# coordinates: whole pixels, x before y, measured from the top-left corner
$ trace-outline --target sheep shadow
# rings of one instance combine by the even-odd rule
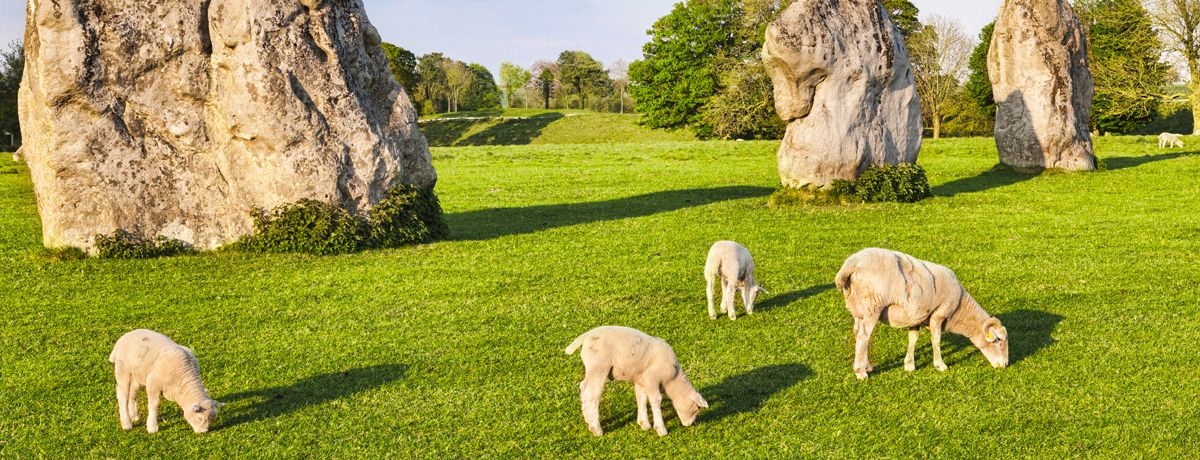
[[[760,304],[755,305],[755,312],[762,312],[789,305],[795,302],[804,300],[823,293],[835,287],[831,282],[823,285],[813,285],[801,290],[797,290],[770,297]]]
[[[733,415],[750,412],[757,412],[771,396],[814,375],[812,369],[800,362],[765,366],[726,378],[722,383],[704,388],[699,391],[710,405],[709,409],[701,412],[699,419],[704,422],[711,423]]]
[[[593,202],[485,209],[449,214],[445,217],[451,229],[451,240],[487,240],[510,235],[523,234],[566,226],[645,216],[723,201],[766,196],[773,192],[771,188],[747,186],[729,186],[707,189],[691,189],[662,191],[623,198]]]
[[[1154,162],[1169,160],[1185,157],[1200,155],[1200,152],[1192,151],[1187,152],[1177,152],[1158,155],[1148,155],[1104,158],[1103,160],[1110,171],[1132,168]]]
[[[1009,340],[1010,366],[1018,363],[1055,343],[1052,334],[1064,317],[1059,315],[1041,311],[1025,309],[1021,309],[997,315],[1009,333]]]
[[[235,402],[250,401],[248,406],[230,409],[231,416],[219,425],[222,429],[242,424],[281,416],[308,407],[347,397],[403,378],[407,369],[407,365],[386,364],[328,373],[306,378],[290,385],[248,391],[225,396],[217,400],[232,406],[244,406]]]

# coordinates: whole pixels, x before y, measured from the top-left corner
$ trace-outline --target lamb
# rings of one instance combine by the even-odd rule
[[[671,347],[663,340],[631,328],[615,326],[603,326],[591,330],[579,336],[564,350],[569,356],[582,347],[580,354],[585,368],[585,375],[580,384],[583,418],[594,436],[602,436],[599,414],[599,401],[606,382],[610,379],[633,382],[638,406],[637,422],[644,431],[652,428],[645,409],[648,404],[653,414],[653,426],[659,437],[667,434],[661,411],[662,389],[669,397],[683,426],[691,426],[695,421],[699,410],[710,406],[688,380]]]
[[[754,274],[754,262],[749,250],[734,241],[717,241],[709,250],[704,270],[707,286],[708,312],[710,319],[717,319],[717,314],[714,308],[714,281],[720,279],[722,293],[720,311],[727,314],[731,320],[736,320],[735,301],[735,293],[740,290],[747,314],[753,314],[753,308],[759,291],[770,294],[757,283]]]
[[[137,392],[145,385],[147,396],[148,415],[146,426],[148,433],[155,433],[159,430],[157,412],[161,396],[179,404],[187,421],[196,433],[205,433],[216,416],[218,408],[223,405],[210,398],[201,379],[198,361],[191,349],[181,346],[164,335],[150,330],[138,329],[125,334],[116,342],[108,361],[114,364],[118,407],[121,425],[124,430],[132,429],[133,423],[138,421]]]
[[[1180,136],[1176,134],[1164,132],[1159,135],[1159,148],[1183,148],[1184,144]]]
[[[909,329],[907,354],[904,361],[905,371],[915,371],[914,351],[921,327],[928,327],[931,334],[934,367],[941,372],[948,369],[941,356],[940,341],[943,330],[966,336],[984,355],[995,369],[1006,367],[1009,361],[1007,331],[998,318],[992,317],[970,296],[950,269],[891,250],[868,248],[850,256],[844,263],[835,280],[836,285],[842,290],[847,308],[853,317],[856,342],[853,369],[858,379],[865,379],[873,370],[868,357],[869,339],[878,321],[890,326]]]

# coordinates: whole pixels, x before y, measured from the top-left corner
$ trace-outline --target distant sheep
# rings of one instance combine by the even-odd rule
[[[998,318],[992,317],[967,293],[951,270],[943,266],[920,260],[903,253],[882,249],[872,248],[862,250],[847,259],[834,280],[843,293],[847,307],[853,317],[856,342],[853,370],[858,378],[865,379],[873,369],[868,358],[869,339],[877,322],[909,330],[908,348],[904,363],[905,371],[915,371],[914,351],[921,327],[928,327],[931,334],[934,367],[940,371],[948,369],[941,356],[940,342],[942,330],[966,336],[997,369],[1008,365],[1008,334]]]
[[[147,396],[148,416],[146,426],[148,433],[155,433],[159,430],[157,412],[161,396],[179,404],[186,420],[196,433],[205,433],[214,419],[221,404],[210,398],[201,379],[198,361],[191,349],[179,345],[163,334],[144,329],[138,329],[125,334],[117,341],[108,359],[113,364],[117,383],[116,390],[121,425],[124,430],[130,430],[138,419],[137,392],[145,385]]]
[[[719,279],[721,286],[721,296],[720,311],[727,314],[731,320],[736,320],[735,301],[735,293],[740,290],[747,314],[752,314],[758,292],[769,293],[757,283],[754,275],[755,265],[750,253],[744,246],[732,241],[719,241],[713,244],[708,253],[704,271],[707,285],[708,313],[709,317],[715,320],[717,316],[714,306],[714,284]]]
[[[599,414],[599,400],[608,379],[633,382],[638,406],[637,422],[644,431],[652,428],[645,409],[649,405],[653,415],[653,426],[659,437],[667,434],[661,411],[662,389],[667,393],[683,426],[692,426],[701,408],[707,408],[708,404],[690,383],[671,348],[665,341],[631,328],[615,326],[603,326],[591,330],[579,336],[564,350],[569,356],[582,347],[581,356],[586,373],[580,384],[583,417],[591,432],[596,436],[602,435]]]
[[[1183,148],[1184,144],[1180,135],[1165,132],[1159,135],[1159,148]]]

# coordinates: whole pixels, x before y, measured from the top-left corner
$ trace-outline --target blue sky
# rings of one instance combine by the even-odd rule
[[[668,13],[677,0],[560,0],[554,1],[504,0],[364,0],[370,18],[386,40],[420,54],[439,51],[459,60],[480,63],[495,71],[504,60],[527,66],[539,59],[555,59],[561,50],[574,49],[586,51],[606,64],[618,59],[632,61],[641,58],[641,46],[647,39],[645,32],[656,19]],[[965,31],[974,36],[982,26],[991,21],[999,9],[1001,0],[912,0],[924,16],[938,14],[960,19]],[[24,28],[24,0],[0,0],[0,44],[20,39]]]

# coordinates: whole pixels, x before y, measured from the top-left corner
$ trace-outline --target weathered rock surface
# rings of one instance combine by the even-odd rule
[[[1005,0],[998,18],[989,51],[988,66],[994,97],[997,103],[995,138],[1001,162],[1020,170],[1037,170],[1051,168],[1074,171],[1095,169],[1096,162],[1088,126],[1094,90],[1093,81],[1088,65],[1088,54],[1086,38],[1068,0]]]
[[[836,179],[855,180],[868,166],[916,162],[921,143],[921,122],[919,101],[907,51],[897,29],[877,0],[800,0],[791,4],[767,29],[762,59],[773,80],[776,111],[789,126],[778,154],[778,167],[783,185],[795,188],[828,186]]]
[[[32,174],[46,245],[92,248],[93,236],[121,229],[148,237],[161,235],[210,249],[252,232],[251,211],[309,198],[335,203],[360,213],[385,196],[385,191],[398,182],[432,187],[437,180],[425,139],[417,128],[415,111],[407,95],[392,77],[375,28],[368,21],[361,0],[94,0],[86,2],[27,0],[26,63],[19,104],[25,155]]]

